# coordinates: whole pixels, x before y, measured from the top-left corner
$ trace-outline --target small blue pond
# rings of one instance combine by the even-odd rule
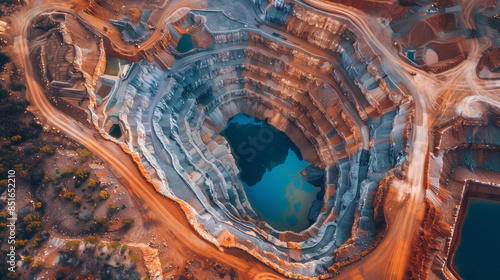
[[[239,176],[249,201],[261,220],[265,221],[277,230],[290,230],[298,232],[307,228],[310,223],[308,216],[314,201],[322,199],[322,188],[308,183],[300,171],[310,164],[302,159],[301,153],[295,144],[290,140],[286,134],[278,130],[265,121],[243,114],[239,114],[230,119],[222,134],[228,141],[240,172]]]
[[[407,54],[408,59],[409,59],[416,64],[420,64],[416,61],[415,55],[415,51],[408,51]]]
[[[471,198],[468,202],[466,210],[466,214],[461,229],[460,238],[459,243],[454,256],[453,269],[465,280],[476,280],[500,279],[500,264],[498,255],[500,251],[500,202],[490,200],[475,198]]]
[[[176,48],[177,51],[181,53],[183,53],[187,52],[191,50],[195,47],[190,34],[185,34],[181,36],[181,37]]]

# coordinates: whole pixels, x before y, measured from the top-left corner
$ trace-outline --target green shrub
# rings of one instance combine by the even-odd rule
[[[75,196],[74,192],[67,192],[62,196],[67,200],[68,200],[72,201],[75,197]]]
[[[84,242],[87,243],[94,244],[98,244],[100,241],[101,240],[100,236],[96,235],[92,235],[85,238]]]
[[[65,245],[66,252],[75,254],[78,250],[80,245],[80,241],[78,240],[69,240],[71,241],[67,241]]]
[[[99,197],[103,200],[107,199],[109,195],[108,194],[105,190],[103,190],[99,193]]]
[[[131,228],[134,224],[134,220],[132,219],[126,219],[122,220],[122,223],[124,227],[128,229],[129,228]]]

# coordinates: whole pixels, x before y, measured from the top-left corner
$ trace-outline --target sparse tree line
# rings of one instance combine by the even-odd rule
[[[44,195],[50,188],[55,191],[49,199],[59,199],[62,205],[73,211],[77,221],[88,225],[90,231],[101,233],[109,230],[112,224],[110,217],[119,211],[120,207],[111,202],[107,203],[107,217],[94,217],[93,211],[99,203],[104,203],[109,200],[109,193],[104,189],[107,185],[92,177],[92,173],[88,166],[89,161],[92,157],[92,153],[84,148],[72,148],[76,153],[78,162],[73,166],[68,166],[59,170],[57,163],[61,143],[41,140],[43,128],[27,110],[28,102],[23,98],[24,83],[22,71],[11,67],[9,83],[0,82],[0,142],[0,196],[7,190],[8,184],[7,175],[9,170],[15,170],[17,184],[19,188],[27,186],[34,196],[33,201],[26,205],[22,205],[17,214],[16,237],[13,245],[16,249],[16,260],[23,260],[23,265],[14,272],[2,273],[8,270],[5,262],[0,262],[0,279],[28,279],[45,267],[45,263],[40,256],[39,252],[51,235],[47,229],[44,216],[53,201],[47,201]],[[8,220],[11,216],[8,210],[6,201],[0,199],[0,255],[5,256],[7,252],[6,243],[8,236]],[[120,224],[115,225],[116,230],[126,230],[134,226],[134,220],[123,218]],[[82,275],[89,273],[99,273],[105,280],[107,275],[115,274],[107,272],[120,269],[107,266],[102,272],[97,271],[82,271]],[[76,275],[71,273],[66,273],[64,269],[59,269],[54,277],[58,279],[75,279]],[[5,69],[10,60],[6,54],[0,52],[0,75]],[[101,246],[99,235],[91,235],[84,239],[85,243]],[[6,13],[5,7],[13,7],[12,3],[19,1],[0,1],[0,16]],[[77,241],[65,245],[64,254],[72,250],[77,250]],[[89,190],[85,195],[76,195],[79,187],[82,192]],[[123,254],[128,250],[124,244],[119,251]],[[0,39],[0,46],[5,45],[4,41]],[[132,269],[128,275],[135,275]],[[69,147],[65,144],[63,150]],[[94,197],[93,192],[98,192]],[[48,165],[50,170],[46,170]]]

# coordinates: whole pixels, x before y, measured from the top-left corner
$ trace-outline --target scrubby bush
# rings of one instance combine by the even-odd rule
[[[62,196],[67,200],[68,200],[72,201],[75,197],[75,196],[74,192],[67,192]]]
[[[123,245],[120,250],[120,253],[123,254],[124,254],[124,253],[128,248],[128,246],[127,245]]]
[[[23,260],[23,262],[29,265],[33,264],[34,260],[35,259],[31,256],[25,256]]]
[[[0,190],[3,190],[0,193],[4,193],[2,192],[5,191],[7,189],[8,185],[8,180],[6,179],[2,179],[4,180],[0,180]]]
[[[20,240],[22,239],[16,239],[14,245],[15,243],[16,248],[21,248],[25,246],[27,244],[28,240],[29,239]]]
[[[27,180],[31,179],[30,178],[30,175],[28,170],[22,169],[24,170],[19,171],[19,176],[24,179]]]
[[[7,273],[7,277],[11,279],[18,279],[19,277],[18,273],[10,271],[10,272]]]
[[[95,180],[91,179],[89,179],[88,183],[88,187],[92,189],[95,189],[97,186],[97,182]]]
[[[72,201],[76,206],[80,206],[81,204],[82,199],[80,197],[76,196],[75,196]]]
[[[99,237],[101,236],[95,235],[91,235],[84,239],[84,242],[87,243],[93,244],[97,244],[99,243],[101,238]]]
[[[41,223],[38,221],[35,221],[31,222],[28,226],[27,224],[26,231],[29,233],[34,233],[38,231],[41,226]]]
[[[92,199],[92,194],[88,194],[84,196],[85,201],[90,204],[92,204],[94,201],[93,197]]]
[[[116,241],[112,242],[107,245],[107,248],[113,250],[113,251],[117,249],[121,246],[121,243],[120,243]]]
[[[103,200],[107,199],[109,195],[108,194],[105,190],[102,190],[101,192],[100,190],[99,197]]]
[[[40,246],[40,244],[44,239],[40,237],[36,238],[35,238],[32,245],[33,248],[36,248]]]
[[[26,232],[31,233],[37,232],[41,225],[40,221],[38,219],[35,215],[31,214],[27,214],[23,219],[23,223],[27,226],[25,228]]]
[[[22,136],[18,135],[13,136],[11,137],[11,141],[14,143],[18,143],[21,142],[22,138]]]
[[[75,254],[78,250],[80,245],[80,241],[78,240],[69,240],[71,241],[67,241],[65,245],[66,252],[69,253]]]
[[[40,152],[42,152],[48,155],[54,155],[55,153],[54,148],[49,145],[46,145],[40,149]]]
[[[78,148],[76,151],[78,155],[85,159],[87,159],[91,157],[92,155],[92,153],[86,149],[84,148]]]
[[[75,167],[67,167],[64,172],[65,175],[70,175],[74,173],[75,171]]]
[[[97,229],[108,230],[110,225],[110,223],[109,219],[105,218],[97,218],[94,223],[97,228]]]
[[[122,220],[122,222],[123,226],[127,229],[132,227],[134,224],[134,220],[132,219],[126,219]]]
[[[43,260],[39,260],[35,262],[33,266],[35,270],[40,270],[44,267],[45,263]]]
[[[112,203],[110,203],[108,204],[109,210],[108,208],[108,213],[111,215],[115,214],[118,210],[117,206]]]
[[[47,230],[43,230],[41,234],[42,238],[45,240],[47,240],[49,238],[50,234]]]
[[[89,177],[90,171],[89,169],[78,169],[76,172],[76,174],[79,179],[79,180],[84,181]]]

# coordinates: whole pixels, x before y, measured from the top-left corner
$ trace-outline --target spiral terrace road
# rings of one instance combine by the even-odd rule
[[[53,107],[47,99],[41,86],[34,78],[27,39],[28,29],[32,19],[42,12],[52,9],[63,9],[60,4],[55,5],[36,1],[11,18],[11,32],[14,38],[14,55],[19,67],[25,71],[27,97],[31,104],[30,110],[66,135],[85,146],[105,161],[119,173],[119,180],[124,184],[136,206],[147,221],[151,221],[159,235],[166,240],[176,239],[168,245],[184,256],[189,249],[204,258],[214,258],[219,262],[235,269],[243,279],[284,279],[280,275],[245,252],[235,249],[227,249],[223,252],[199,236],[189,224],[184,213],[176,203],[158,194],[150,184],[145,180],[135,164],[117,145],[102,139],[97,132],[84,126]],[[427,150],[427,116],[424,111],[425,103],[419,98],[415,98],[417,115],[413,133],[408,183],[402,182],[399,189],[406,194],[407,201],[404,206],[390,223],[387,235],[378,247],[363,259],[343,269],[336,279],[403,279],[412,237],[422,213],[418,211],[423,202],[423,170],[425,157]],[[332,7],[320,1],[306,0],[307,3],[323,10],[338,13],[344,12],[344,16],[353,17],[348,9],[336,7],[331,11]],[[358,28],[361,23],[354,20]]]
[[[428,95],[429,90],[425,91],[426,86],[418,87],[409,77],[408,72],[418,71],[402,62],[390,48],[392,42],[382,41],[384,37],[372,30],[376,25],[371,25],[367,18],[360,12],[356,12],[344,6],[318,0],[302,0],[307,4],[317,9],[347,18],[357,27],[366,40],[389,68],[384,70],[388,71],[390,76],[406,81],[406,85],[411,86],[410,91],[413,95],[413,99],[415,107],[415,120],[411,142],[410,161],[407,181],[401,183],[398,190],[407,199],[392,221],[388,221],[388,231],[382,242],[365,258],[342,271],[340,279],[346,279],[359,277],[369,279],[403,279],[409,258],[412,238],[423,217],[423,201],[425,194],[424,184],[425,160],[428,149],[428,117],[424,98]],[[418,75],[424,74],[421,70]]]

